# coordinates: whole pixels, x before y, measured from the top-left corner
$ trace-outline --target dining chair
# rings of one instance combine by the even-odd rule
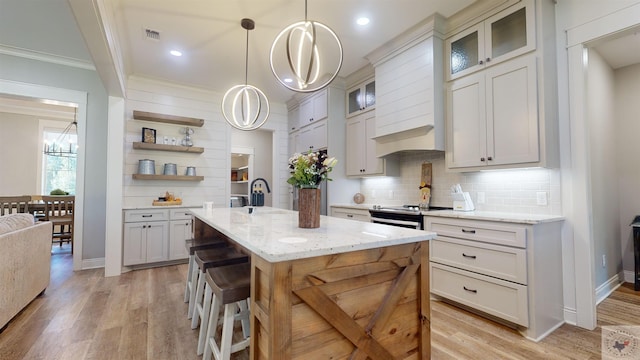
[[[60,244],[61,247],[64,242],[69,242],[71,246],[71,253],[73,253],[73,240],[74,216],[73,207],[74,209],[75,196],[71,195],[67,196],[60,196],[56,195],[48,196],[43,195],[42,200],[45,205],[45,209],[43,221],[48,221],[52,222],[52,242]]]
[[[7,214],[16,213],[29,213],[29,204],[31,197],[27,195],[23,196],[0,196],[0,216]]]

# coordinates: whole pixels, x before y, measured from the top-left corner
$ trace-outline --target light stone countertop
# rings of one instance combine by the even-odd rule
[[[320,228],[312,229],[298,228],[298,212],[268,207],[255,207],[253,214],[248,214],[248,207],[241,208],[214,208],[210,213],[201,208],[189,210],[200,220],[221,232],[249,251],[270,262],[278,262],[389,246],[430,240],[437,236],[434,232],[403,228],[326,216],[320,216]]]
[[[139,206],[123,206],[123,210],[147,210],[154,209],[152,210],[165,209],[189,208],[202,208],[202,205],[186,205],[182,204],[184,205],[180,205],[158,206],[149,205]]]
[[[554,215],[544,215],[515,213],[497,212],[483,211],[464,211],[442,210],[436,210],[432,211],[425,211],[422,213],[426,216],[443,217],[464,219],[477,220],[494,221],[525,224],[536,224],[550,222],[563,221],[565,217]]]

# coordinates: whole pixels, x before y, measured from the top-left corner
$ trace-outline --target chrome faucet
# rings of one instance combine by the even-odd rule
[[[255,178],[250,184],[250,188],[252,192],[253,190],[255,181],[263,181],[266,187],[267,192],[270,193],[270,188],[268,183],[266,179],[262,178]],[[255,201],[254,195],[253,192],[251,198],[250,196],[249,206],[256,206]]]

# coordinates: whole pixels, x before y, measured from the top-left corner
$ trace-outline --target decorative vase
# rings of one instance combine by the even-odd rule
[[[320,225],[321,193],[320,188],[303,188],[305,187],[299,189],[298,208],[298,226],[301,228],[318,228]]]

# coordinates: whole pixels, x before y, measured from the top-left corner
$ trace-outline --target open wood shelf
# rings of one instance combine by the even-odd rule
[[[170,115],[147,112],[133,110],[133,118],[137,120],[150,121],[155,122],[189,126],[194,127],[202,127],[204,124],[204,119],[186,117]]]
[[[197,176],[175,175],[164,175],[142,174],[133,174],[132,177],[136,180],[159,180],[182,181],[203,181],[205,176]]]
[[[203,153],[205,148],[199,147],[190,147],[173,145],[159,144],[153,143],[133,142],[133,148],[136,149],[154,150],[163,151],[182,152],[193,153]]]

